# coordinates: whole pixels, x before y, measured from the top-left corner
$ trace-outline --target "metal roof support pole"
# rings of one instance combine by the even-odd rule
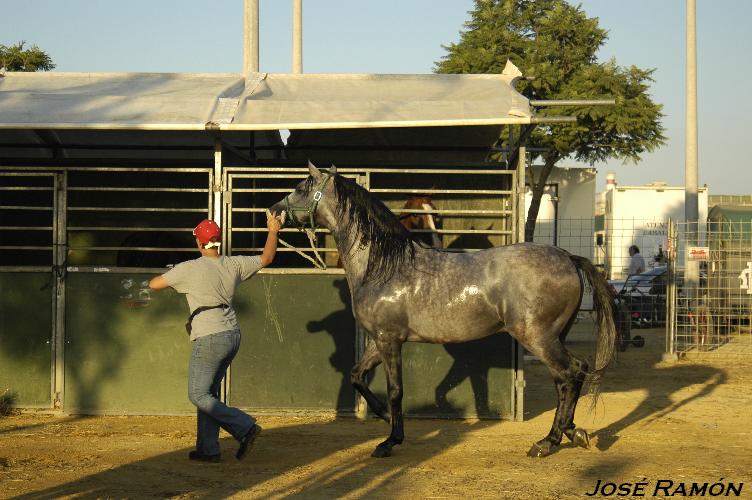
[[[526,218],[525,209],[525,182],[526,150],[524,142],[520,142],[517,154],[516,177],[516,184],[517,199],[515,200],[517,207],[517,230],[513,237],[514,243],[524,242],[525,236],[525,222]],[[515,421],[522,421],[524,418],[524,389],[525,385],[524,368],[524,350],[516,340],[514,340],[515,364],[514,376],[513,393],[514,408],[513,412]],[[528,131],[523,130],[520,134],[520,139],[527,138],[534,127],[528,127]]]
[[[303,40],[302,31],[302,0],[293,0],[293,21],[292,46],[293,50],[292,57],[292,72],[295,74],[300,74],[303,72],[302,53],[302,44]]]
[[[55,175],[54,216],[54,230],[53,263],[52,270],[54,283],[53,318],[54,323],[52,341],[52,405],[54,409],[63,409],[65,404],[65,356],[66,336],[65,332],[66,288],[64,281],[66,275],[67,257],[67,172]]]
[[[697,133],[697,87],[696,64],[696,0],[687,0],[686,29],[686,116],[685,175],[685,217],[687,225],[686,246],[698,245],[698,221],[699,217],[698,202],[698,156]],[[697,298],[697,291],[699,280],[699,262],[688,260],[689,253],[687,250],[686,255],[685,279],[688,297],[692,305]]]
[[[214,167],[212,187],[213,193],[213,197],[211,211],[212,220],[217,221],[222,221],[222,197],[224,189],[222,175],[222,148],[223,150],[222,140],[217,136],[214,141]],[[223,251],[225,250],[224,244],[222,247]]]
[[[222,159],[222,152],[223,146],[222,141],[218,135],[214,140],[214,166],[212,180],[212,206],[210,207],[211,219],[223,225],[223,199],[225,187],[225,183],[223,178]],[[231,365],[227,370],[220,387],[220,399],[229,405],[229,392],[231,372]],[[227,237],[220,248],[221,255],[228,255]]]
[[[259,71],[259,0],[244,0],[244,52],[243,73],[246,74]]]

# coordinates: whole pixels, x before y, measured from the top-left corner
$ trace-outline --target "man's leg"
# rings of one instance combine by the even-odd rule
[[[189,399],[198,408],[197,451],[208,456],[219,454],[218,434],[220,426],[238,440],[244,437],[255,423],[255,419],[239,410],[226,405],[218,399],[220,383],[228,367],[238,350],[240,333],[236,331],[229,331],[198,338],[194,341],[189,368]]]

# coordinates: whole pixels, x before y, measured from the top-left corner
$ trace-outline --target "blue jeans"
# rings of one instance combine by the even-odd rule
[[[228,406],[218,399],[220,384],[228,367],[239,349],[241,336],[239,330],[230,330],[197,338],[192,343],[192,350],[189,365],[189,399],[197,408],[197,431],[196,450],[207,455],[215,455],[220,453],[219,440],[219,428],[223,428],[239,441],[255,424],[254,418],[236,408]]]

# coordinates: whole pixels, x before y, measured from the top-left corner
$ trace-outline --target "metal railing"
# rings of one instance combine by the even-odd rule
[[[671,301],[669,335],[669,351],[681,355],[750,356],[752,351],[752,220],[714,222],[710,220],[701,236],[704,241],[688,255],[686,251],[693,236],[686,223],[674,223],[672,228],[671,249]],[[693,260],[699,268],[699,278],[695,287],[691,286],[686,275],[687,267]]]
[[[58,188],[58,179],[55,174],[38,172],[20,172],[0,172],[0,264],[4,269],[31,270],[49,270],[54,262],[54,254],[57,241],[56,209]]]
[[[457,251],[474,250],[511,243],[516,229],[516,220],[514,207],[516,172],[487,168],[466,169],[434,168],[338,168],[338,173],[355,181],[379,198],[400,218],[416,216],[420,218],[431,217],[434,227],[415,227],[410,229],[430,245]],[[229,196],[225,200],[224,227],[228,250],[232,253],[250,253],[262,251],[266,235],[265,210],[293,190],[296,184],[308,176],[306,168],[255,168],[251,169],[226,169],[226,184]],[[338,272],[338,252],[332,237],[326,229],[317,229],[316,249],[322,256],[332,272]],[[304,269],[312,267],[291,249],[280,246],[274,268],[280,272],[284,269]],[[314,252],[308,240],[298,229],[288,228],[282,231],[281,237],[303,252]],[[419,208],[405,208],[406,201],[411,198],[428,199],[426,206],[419,203]]]

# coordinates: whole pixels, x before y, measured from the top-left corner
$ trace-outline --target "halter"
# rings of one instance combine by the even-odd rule
[[[315,222],[315,213],[319,202],[323,195],[323,190],[332,175],[327,174],[323,181],[317,187],[312,200],[307,206],[291,206],[289,200],[290,193],[284,198],[285,208],[288,216],[286,221],[292,220],[295,227],[302,231],[306,229],[306,225],[298,222],[295,216],[295,212],[306,212],[309,220],[310,229],[315,231],[318,227]]]

